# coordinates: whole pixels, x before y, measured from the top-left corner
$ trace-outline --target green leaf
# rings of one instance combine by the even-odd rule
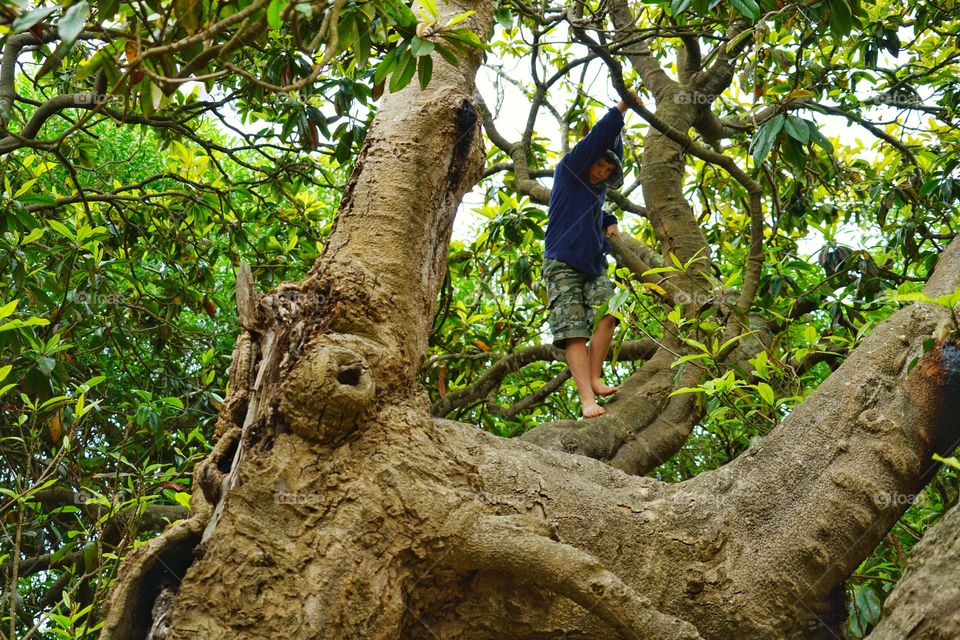
[[[12,369],[12,365],[6,365],[0,368],[0,381],[3,381],[9,374]]]
[[[418,37],[414,37],[411,41],[410,49],[414,56],[419,57],[428,55],[435,49],[435,44],[431,41],[422,39]]]
[[[376,85],[383,81],[394,69],[396,65],[396,59],[399,47],[390,50],[377,67],[374,77],[373,85]]]
[[[760,15],[760,10],[759,6],[755,0],[731,0],[734,7],[740,14],[749,19],[756,21]]]
[[[15,319],[0,325],[0,332],[32,326],[44,326],[49,324],[49,321],[43,318],[35,317],[31,317],[24,320]]]
[[[764,382],[757,383],[757,389],[762,400],[769,406],[773,406],[775,401],[775,395],[770,385]]]
[[[490,50],[490,46],[479,39],[475,33],[469,29],[464,28],[442,33],[443,38],[449,41],[456,41],[464,43],[472,47],[480,48],[484,50]]]
[[[417,58],[409,52],[404,52],[402,58],[398,60],[399,71],[394,73],[389,84],[389,88],[392,93],[396,93],[406,86],[412,78],[417,66]]]
[[[671,0],[671,12],[674,17],[680,14],[691,4],[692,0]]]
[[[97,16],[99,20],[109,19],[114,17],[119,9],[120,4],[120,0],[102,0],[97,3]]]
[[[686,355],[679,358],[672,363],[671,364],[671,368],[676,367],[686,362],[693,361],[711,359],[711,356],[707,354],[689,354],[691,355]]]
[[[75,239],[75,234],[67,226],[60,222],[56,220],[49,220],[48,223],[51,227],[63,236],[72,241],[76,240]]]
[[[810,131],[805,120],[801,118],[792,115],[788,115],[784,123],[784,129],[790,136],[802,144],[807,144],[810,138]]]
[[[89,14],[89,5],[85,0],[71,6],[66,12],[57,25],[59,35],[62,43],[66,43],[68,47],[74,43],[81,32]]]
[[[494,10],[494,16],[497,22],[506,30],[512,29],[513,25],[513,16],[509,9],[504,7]]]
[[[831,8],[830,17],[830,24],[831,30],[836,36],[841,37],[848,35],[852,29],[853,23],[853,17],[850,8],[845,0],[831,0],[829,4]]]
[[[445,23],[444,27],[450,27],[461,22],[466,19],[473,15],[476,11],[471,10],[457,14],[451,18]]]
[[[931,297],[921,292],[908,292],[910,293],[895,294],[888,297],[887,299],[894,302],[915,302],[936,303],[936,301]]]
[[[15,299],[10,302],[3,305],[0,309],[0,319],[10,316],[16,309],[19,303],[19,299]]]
[[[827,152],[831,154],[834,150],[832,143],[825,137],[813,123],[809,123],[808,130],[809,128],[811,142],[819,146]]]
[[[670,397],[682,394],[689,393],[704,393],[705,389],[697,387],[684,387],[676,390],[671,393]]]
[[[460,63],[460,59],[452,49],[442,44],[436,44],[435,47],[436,52],[440,54],[448,63],[455,67],[458,67]]]
[[[418,66],[417,70],[418,74],[419,85],[422,91],[427,87],[432,75],[432,58],[428,56],[419,58]]]
[[[289,4],[288,0],[271,0],[267,9],[267,21],[270,28],[276,30],[280,28],[283,24],[281,16],[283,9]]]
[[[779,114],[762,125],[758,130],[755,135],[751,145],[750,152],[753,156],[754,162],[758,165],[762,163],[772,149],[779,134],[784,125],[785,117],[783,114]]]
[[[960,461],[957,457],[945,458],[935,453],[932,455],[933,460],[934,460],[945,464],[956,469],[960,470]]]
[[[641,274],[641,277],[645,277],[656,274],[661,273],[676,273],[681,271],[677,267],[671,266],[665,266],[663,267],[657,267],[649,269],[645,271]],[[670,255],[673,256],[672,252]]]
[[[419,4],[426,10],[429,16],[435,20],[439,20],[439,14],[437,5],[435,0],[420,0]]]
[[[710,350],[708,349],[706,345],[701,342],[691,338],[681,337],[681,340],[687,344],[696,348],[703,352],[703,353],[710,354]]]
[[[19,16],[12,24],[10,28],[13,33],[18,33],[29,29],[52,14],[56,9],[56,7],[40,7],[27,12]]]
[[[37,359],[39,369],[44,375],[49,377],[56,365],[56,359],[44,356]]]

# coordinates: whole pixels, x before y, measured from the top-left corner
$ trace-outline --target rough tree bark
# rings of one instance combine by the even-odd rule
[[[191,515],[127,557],[105,613],[104,639],[323,638],[744,638],[831,638],[844,612],[838,588],[902,513],[903,503],[883,497],[917,490],[930,470],[930,455],[956,441],[957,424],[946,420],[942,398],[959,376],[955,342],[942,341],[908,374],[909,361],[948,314],[934,305],[913,305],[885,321],[810,398],[768,436],[729,465],[674,486],[627,473],[601,461],[519,440],[498,439],[473,427],[431,416],[426,394],[416,385],[457,204],[481,172],[483,156],[478,114],[471,101],[477,57],[455,68],[440,63],[426,92],[413,86],[385,98],[351,178],[326,249],[307,279],[260,297],[245,271],[238,280],[239,319],[246,332],[237,344],[215,450],[196,470]],[[648,202],[664,212],[658,232],[665,247],[688,259],[703,243],[676,191],[655,192],[660,171],[675,181],[681,151],[650,142],[644,168],[650,180]],[[647,424],[678,419],[667,401],[645,407],[657,376],[625,387],[618,412],[647,412]],[[960,242],[952,243],[926,290],[934,296],[960,285]],[[476,10],[469,23],[480,34],[490,29],[491,2],[461,0],[442,7],[449,13]],[[677,101],[662,114],[683,132],[695,124],[696,112]],[[662,351],[644,366],[670,370]],[[630,434],[629,430],[608,447],[610,460]]]

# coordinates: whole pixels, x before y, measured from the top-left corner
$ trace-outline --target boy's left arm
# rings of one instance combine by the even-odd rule
[[[611,213],[604,210],[602,224],[605,234],[605,238],[608,238],[612,236],[620,237],[620,233],[617,218]]]

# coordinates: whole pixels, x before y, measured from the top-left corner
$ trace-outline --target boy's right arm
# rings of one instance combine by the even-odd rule
[[[608,149],[612,148],[614,142],[623,127],[623,113],[616,107],[610,109],[592,128],[588,134],[574,146],[564,159],[568,169],[578,175],[583,175],[596,160]]]

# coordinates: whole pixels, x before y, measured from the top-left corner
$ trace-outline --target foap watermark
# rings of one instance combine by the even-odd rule
[[[675,104],[690,104],[708,106],[713,102],[714,98],[708,95],[693,91],[689,91],[687,92],[678,92],[673,95],[673,100]]]
[[[278,489],[274,494],[274,504],[278,505],[282,504],[289,505],[313,505],[320,504],[322,498],[322,494],[317,493],[294,491],[290,491]]]
[[[305,293],[293,290],[277,291],[266,295],[261,298],[261,305],[275,308],[322,305],[326,302],[326,296],[321,293]]]
[[[878,492],[873,495],[873,500],[876,505],[881,506],[910,506],[922,497],[917,494],[910,494],[883,492]]]
[[[676,304],[692,304],[699,308],[706,305],[727,305],[731,306],[736,304],[739,298],[739,292],[731,291],[708,293],[690,293],[682,291],[678,292],[674,295],[673,302]]]
[[[73,302],[87,305],[91,307],[123,306],[127,303],[124,297],[116,293],[111,292],[107,293],[92,292],[76,291],[73,296]]]

